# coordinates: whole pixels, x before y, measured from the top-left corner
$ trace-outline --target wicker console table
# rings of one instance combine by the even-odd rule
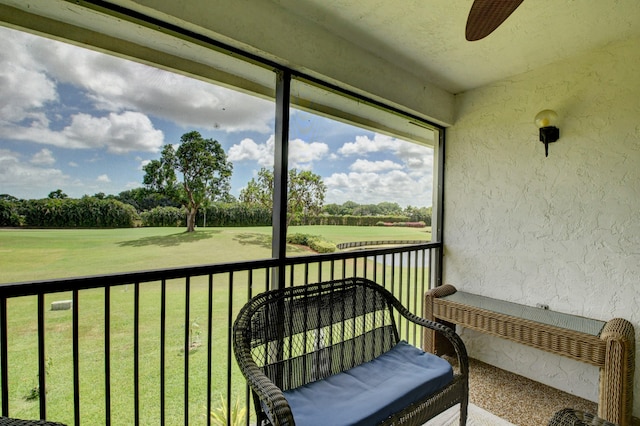
[[[463,292],[457,292],[454,286],[446,284],[425,293],[425,318],[453,326],[457,325],[503,338],[599,367],[600,371],[598,416],[610,422],[626,426],[631,424],[633,400],[633,378],[635,363],[635,334],[633,325],[626,320],[618,318],[605,322],[494,299]],[[424,350],[441,355],[448,353],[448,349],[431,332],[424,332]]]

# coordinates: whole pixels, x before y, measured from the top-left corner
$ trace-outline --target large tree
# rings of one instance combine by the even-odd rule
[[[192,131],[181,136],[179,148],[175,149],[172,144],[168,144],[163,148],[161,158],[153,161],[144,166],[145,175],[143,182],[149,189],[164,194],[184,206],[187,213],[187,231],[192,232],[195,228],[195,220],[198,209],[208,200],[215,201],[228,197],[232,172],[232,163],[228,162],[226,154],[219,142],[211,139],[204,139],[198,131]]]
[[[169,206],[174,207],[180,207],[181,204],[168,197],[164,194],[153,191],[146,187],[140,187],[120,192],[115,198],[123,202],[131,205],[135,207],[137,211],[141,212],[142,211],[150,210],[156,207],[165,207]]]
[[[299,171],[295,169],[290,169],[288,175],[287,210],[287,227],[292,223],[306,224],[306,217],[318,215],[321,211],[324,202],[326,187],[320,176],[309,171]],[[274,180],[273,171],[263,168],[258,173],[257,178],[252,178],[246,187],[241,191],[239,199],[244,203],[262,206],[271,209],[273,208],[273,190]]]

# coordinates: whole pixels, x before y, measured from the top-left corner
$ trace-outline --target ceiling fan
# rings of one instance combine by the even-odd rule
[[[479,40],[489,35],[509,17],[518,7],[524,0],[475,0],[470,10],[466,26],[466,40],[473,41]]]

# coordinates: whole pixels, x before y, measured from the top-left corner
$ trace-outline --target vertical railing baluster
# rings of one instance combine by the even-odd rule
[[[356,277],[357,275],[357,270],[358,258],[354,258],[353,261],[353,266],[352,277]]]
[[[386,255],[382,255],[382,272],[383,270],[382,286],[385,288],[387,288],[387,259]]]
[[[134,322],[133,326],[134,336],[134,343],[133,347],[134,357],[134,372],[133,370],[134,378],[134,424],[137,426],[140,424],[139,387],[139,369],[140,365],[139,358],[139,349],[140,345],[139,338],[139,322],[140,286],[139,282],[134,282]]]
[[[7,297],[0,297],[0,304],[0,363],[1,385],[2,411],[2,416],[9,417],[8,376],[8,339],[7,334],[8,330],[7,323]]]
[[[38,369],[39,403],[40,419],[42,420],[46,419],[46,363],[45,332],[44,309],[44,294],[40,293],[37,297],[38,305]]]
[[[265,291],[269,291],[271,288],[271,281],[270,281],[272,274],[273,273],[272,268],[269,268],[265,269]]]
[[[330,279],[333,280],[335,279],[335,260],[332,259],[330,262]]]
[[[413,308],[412,312],[417,315],[422,316],[418,309],[418,302],[419,298],[418,287],[418,283],[419,259],[418,252],[414,252],[415,254],[415,264],[414,283],[413,288],[414,292],[413,297]],[[413,343],[417,345],[417,328],[415,324],[413,326]],[[423,268],[425,263],[422,263]]]
[[[426,253],[426,259],[423,259],[423,262],[426,262],[425,265],[428,265],[428,269],[426,272],[426,283],[427,287],[425,289],[425,279],[423,278],[421,293],[422,297],[421,301],[422,309],[421,314],[423,318],[426,313],[424,302],[424,295],[427,290],[431,288],[432,274],[432,257],[433,249],[429,249]],[[421,333],[421,345],[423,348],[425,343],[424,340],[424,333]],[[425,272],[423,269],[423,275]]]
[[[395,289],[395,283],[396,279],[395,274],[395,254],[392,254],[391,257],[391,290],[390,290],[393,295],[396,296]]]
[[[346,259],[342,259],[342,279],[345,279],[346,277],[346,270],[347,268],[346,263]]]
[[[207,325],[208,329],[207,348],[207,422],[207,426],[211,426],[212,399],[212,380],[213,358],[212,348],[213,346],[213,292],[213,274],[209,274],[208,279],[208,308]]]
[[[247,384],[245,387],[245,403],[246,409],[245,420],[245,426],[250,426],[251,409],[250,411],[251,401],[250,387]],[[249,269],[248,274],[247,292],[248,294],[247,301],[253,297],[253,269]]]
[[[399,286],[398,293],[396,296],[402,304],[403,290],[403,274],[404,270],[403,265],[403,260],[404,252],[398,254],[399,258],[398,259],[399,263],[398,270],[399,268],[398,279],[397,281]],[[402,330],[403,318],[402,316],[398,316],[398,331],[400,334]],[[393,257],[395,262],[397,256],[394,253]]]
[[[189,422],[189,361],[190,339],[190,333],[191,329],[190,325],[190,276],[185,277],[185,329],[184,352],[184,422],[185,426],[188,426]]]
[[[415,252],[405,252],[400,255],[402,260],[406,255],[406,267],[404,266],[405,264],[404,260],[402,261],[403,269],[406,269],[406,305],[407,309],[411,310],[411,271],[412,273],[411,265],[412,255]],[[407,341],[410,341],[410,321],[405,321],[405,329],[406,337]]]
[[[166,352],[166,279],[161,279],[161,296],[160,319],[160,394],[160,422],[161,426],[165,425],[166,392],[165,380]]]
[[[229,274],[229,294],[228,299],[227,338],[227,387],[226,391],[227,397],[227,413],[231,414],[231,377],[232,355],[233,307],[233,298],[234,276],[233,270]],[[227,426],[230,426],[231,415],[227,415]]]
[[[362,277],[367,278],[368,278],[368,269],[369,259],[368,257],[364,257],[362,258],[363,266],[363,271],[361,275]]]
[[[73,375],[74,399],[74,422],[75,426],[80,426],[81,423],[80,418],[80,385],[79,362],[79,290],[73,290],[72,295],[72,327]]]
[[[111,423],[111,376],[110,372],[111,368],[110,326],[111,321],[110,314],[110,292],[111,288],[109,286],[105,286],[105,299],[104,303],[105,319],[105,425],[109,426]]]
[[[373,281],[376,282],[377,282],[378,276],[378,256],[376,255],[373,260]]]

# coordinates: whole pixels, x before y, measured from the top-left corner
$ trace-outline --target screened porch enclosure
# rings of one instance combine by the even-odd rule
[[[272,215],[267,234],[239,236],[260,242],[261,250],[244,250],[239,259],[228,259],[220,254],[225,248],[215,247],[207,260],[197,264],[183,255],[177,243],[170,253],[142,271],[115,263],[94,271],[78,257],[79,276],[46,275],[46,268],[33,267],[34,277],[0,281],[0,415],[24,419],[43,419],[70,424],[144,425],[253,424],[253,410],[246,384],[233,360],[230,336],[236,313],[251,296],[270,289],[351,277],[367,277],[388,289],[413,313],[421,316],[423,293],[440,282],[442,253],[440,209],[444,128],[393,106],[160,19],[105,2],[60,2],[35,5],[37,16],[13,6],[0,6],[0,21],[9,23],[8,37],[24,41],[15,50],[36,63],[44,55],[29,52],[60,52],[67,71],[56,69],[58,60],[42,65],[42,79],[64,88],[56,96],[41,100],[43,104],[65,101],[77,93],[97,103],[77,114],[95,124],[109,118],[121,119],[135,114],[149,118],[150,134],[165,133],[164,143],[174,143],[180,133],[193,127],[222,143],[234,165],[233,194],[263,167],[273,175]],[[320,254],[307,250],[287,255],[287,238],[291,233],[288,196],[289,170],[306,170],[321,176],[330,188],[325,201],[339,204],[354,200],[365,206],[383,203],[433,207],[431,231],[416,239],[379,241],[367,235],[365,226],[335,253]],[[126,160],[132,169],[162,145],[156,140],[131,138],[114,150],[132,155]],[[53,139],[78,132],[76,116],[58,116],[39,110],[47,119],[41,122]],[[114,62],[115,58],[75,50],[70,46],[45,43],[15,29],[32,32],[135,62]],[[91,68],[91,63],[101,63],[95,74],[110,84],[104,92],[94,91],[75,71]],[[400,320],[401,338],[420,347],[422,337],[415,327]],[[170,118],[167,111],[182,107],[181,123],[170,131],[162,127]],[[189,110],[190,105],[215,97],[224,100],[211,109]],[[126,170],[115,160],[113,170],[100,176],[103,183],[113,180]],[[2,140],[7,150],[18,153],[20,138]],[[29,122],[37,111],[24,108],[24,118],[15,122],[16,128]],[[306,209],[292,223],[303,226],[312,219]],[[91,134],[73,141],[87,151]],[[139,93],[136,100],[110,96],[114,93]],[[214,217],[201,218],[202,228],[212,229]],[[169,96],[171,86],[183,84],[183,91]],[[52,157],[63,158],[55,146],[47,148]],[[50,180],[33,183],[34,192]],[[228,118],[239,111],[244,115],[235,121]],[[72,9],[77,15],[59,17]],[[105,144],[106,154],[117,157]],[[103,166],[95,161],[96,173]],[[134,249],[136,244],[119,244]]]

